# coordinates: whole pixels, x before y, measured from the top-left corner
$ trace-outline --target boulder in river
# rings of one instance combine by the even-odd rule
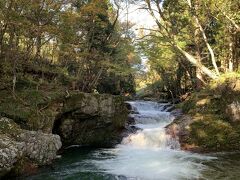
[[[119,96],[113,96],[105,94],[94,94],[80,93],[71,96],[65,100],[61,114],[59,114],[55,121],[54,125],[53,132],[60,135],[62,139],[64,146],[74,145],[89,146],[106,147],[110,147],[114,145],[121,140],[121,133],[124,129],[127,118],[128,112],[123,98]]]
[[[11,170],[18,174],[25,170],[33,170],[35,167],[51,163],[57,156],[57,151],[62,147],[73,145],[107,147],[112,146],[121,141],[122,133],[126,131],[125,125],[127,119],[128,111],[125,107],[124,98],[105,94],[95,94],[76,92],[69,92],[67,96],[65,92],[45,92],[34,90],[15,93],[17,98],[1,92],[0,107],[0,177]],[[23,103],[22,99],[26,100]]]
[[[60,138],[60,136],[51,134],[46,134],[39,131],[32,131],[21,129],[19,125],[18,125],[12,120],[1,116],[0,121],[0,175],[3,175],[11,170],[15,173],[22,173],[20,171],[28,171],[29,164],[37,166],[40,165],[45,165],[51,163],[57,156],[57,151],[61,148],[62,144]]]

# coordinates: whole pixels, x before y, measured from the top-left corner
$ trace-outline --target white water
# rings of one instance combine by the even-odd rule
[[[210,157],[183,151],[180,150],[178,141],[165,133],[165,126],[175,119],[169,112],[164,112],[163,108],[165,104],[160,104],[153,102],[134,101],[136,102],[129,102],[138,114],[133,114],[136,124],[135,126],[142,129],[133,134],[123,139],[122,143],[113,149],[104,150],[95,154],[96,157],[101,159],[93,162],[98,168],[109,174],[113,174],[117,177],[122,176],[130,180],[167,180],[190,179],[201,179],[201,173],[205,167],[201,162],[213,159]],[[109,154],[112,156],[104,159],[104,154]]]

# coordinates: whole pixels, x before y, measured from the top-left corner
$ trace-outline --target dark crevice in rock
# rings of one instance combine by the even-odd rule
[[[66,147],[71,145],[75,145],[97,147],[111,147],[120,142],[122,138],[122,133],[126,130],[125,125],[128,113],[123,97],[107,95],[80,93],[75,93],[67,98],[63,97],[57,101],[48,102],[47,106],[43,106],[40,110],[33,111],[35,107],[20,107],[27,112],[25,113],[20,113],[14,109],[11,109],[12,114],[19,114],[23,117],[11,116],[4,112],[0,114],[7,117],[11,120],[0,119],[0,123],[4,123],[0,127],[0,176],[11,170],[20,174],[23,172],[25,167],[34,167],[30,165],[40,166],[51,163],[52,160],[56,158],[57,152],[61,146]],[[8,166],[6,166],[4,152],[9,153],[7,160],[9,161]],[[4,128],[13,126],[16,130],[5,131],[9,128]],[[25,129],[33,129],[36,131],[29,131]],[[2,110],[9,111],[6,108]]]

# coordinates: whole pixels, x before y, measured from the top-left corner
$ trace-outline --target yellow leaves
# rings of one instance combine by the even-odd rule
[[[136,57],[137,58],[135,53],[131,52],[127,55],[128,61],[130,63],[134,63],[136,61]]]
[[[196,133],[197,133],[198,137],[203,138],[207,137],[207,135],[205,131],[201,129],[198,129]]]
[[[206,99],[208,98],[204,99],[200,99],[199,101],[197,101],[196,105],[199,106],[204,106],[210,103],[210,99]]]
[[[108,13],[107,11],[108,9],[107,5],[105,1],[106,0],[94,0],[90,3],[89,3],[81,8],[81,11],[80,11],[82,15],[87,15],[96,16],[100,14],[102,15],[106,15],[107,17]]]

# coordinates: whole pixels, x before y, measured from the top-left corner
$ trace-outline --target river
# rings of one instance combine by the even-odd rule
[[[179,144],[177,140],[172,138],[165,133],[165,126],[172,122],[175,117],[170,113],[165,111],[164,108],[167,104],[163,104],[147,101],[135,101],[130,103],[132,107],[137,113],[131,115],[135,120],[136,124],[134,126],[141,129],[134,133],[123,139],[121,144],[117,145],[115,148],[107,149],[73,148],[69,149],[64,153],[62,158],[58,160],[50,167],[41,169],[38,174],[25,178],[34,180],[66,179],[73,180],[77,179],[84,180],[164,180],[207,179],[223,179],[221,180],[229,179],[236,180],[240,178],[240,153],[225,153],[202,155],[203,154],[192,153],[180,150]]]

